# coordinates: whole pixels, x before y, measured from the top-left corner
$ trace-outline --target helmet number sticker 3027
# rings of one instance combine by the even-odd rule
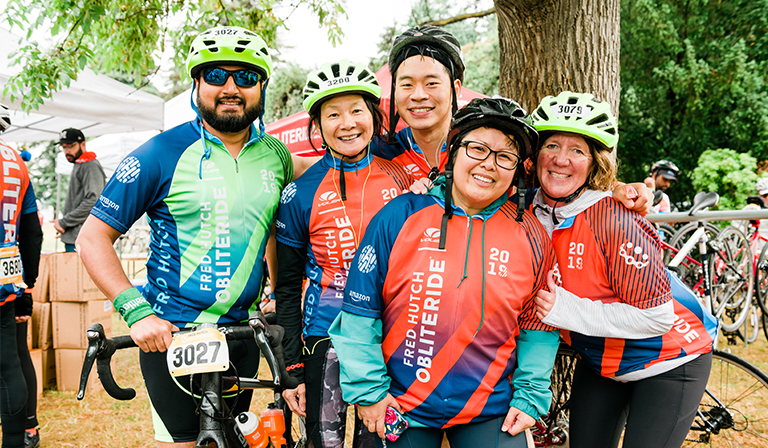
[[[178,333],[174,336],[173,341],[167,352],[167,361],[169,372],[172,376],[180,376],[198,373],[224,371],[229,368],[229,356],[226,339],[222,333],[216,329],[208,328],[186,333]]]
[[[585,118],[589,117],[590,108],[586,106],[582,105],[572,104],[556,104],[552,106],[553,113],[557,116]]]

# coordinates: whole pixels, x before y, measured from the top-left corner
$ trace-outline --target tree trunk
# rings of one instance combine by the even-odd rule
[[[598,98],[609,102],[614,113],[618,114],[620,88],[620,0],[494,0],[498,18],[500,61],[500,73],[499,86],[501,95],[515,99],[530,112],[545,95],[555,95],[564,90],[593,93]]]

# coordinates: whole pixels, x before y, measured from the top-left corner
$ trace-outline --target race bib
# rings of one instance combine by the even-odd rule
[[[229,368],[229,355],[225,336],[218,329],[208,328],[186,333],[179,333],[174,336],[173,341],[167,352],[167,361],[169,373],[174,377],[198,373],[224,371]]]
[[[0,284],[4,285],[14,283],[16,284],[23,283],[22,268],[21,260],[18,248],[17,246],[13,246],[9,247],[4,247],[0,248]]]

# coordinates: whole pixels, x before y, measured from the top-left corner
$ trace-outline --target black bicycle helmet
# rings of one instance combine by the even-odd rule
[[[427,47],[433,50],[442,51],[448,60],[444,61],[442,57],[435,57],[447,67],[453,78],[462,81],[465,69],[463,54],[458,41],[452,34],[436,26],[425,25],[411,28],[395,38],[389,55],[388,64],[390,72],[393,76],[402,62],[414,54],[409,54],[409,47]],[[422,55],[434,57],[433,55],[421,53]]]
[[[439,248],[444,249],[447,230],[447,221],[452,215],[452,196],[453,168],[455,157],[465,136],[473,130],[483,127],[496,129],[506,134],[513,135],[524,151],[520,156],[521,163],[516,167],[514,181],[519,179],[518,192],[518,221],[522,220],[525,201],[524,197],[525,193],[524,175],[520,175],[524,169],[522,162],[532,155],[538,144],[538,135],[527,112],[514,100],[498,96],[490,98],[475,98],[462,108],[454,115],[447,140],[447,145],[449,152],[449,160],[445,168],[446,185],[445,196],[445,212],[442,219]]]
[[[431,57],[445,66],[450,74],[452,103],[452,113],[456,113],[458,106],[454,82],[457,79],[462,82],[465,69],[465,63],[459,42],[452,34],[438,27],[428,25],[412,27],[395,38],[389,56],[388,65],[392,78],[388,136],[390,143],[394,142],[395,130],[400,117],[395,111],[395,87],[397,70],[404,60],[416,55]]]
[[[4,105],[0,104],[0,132],[7,130],[11,125],[10,113],[8,108]]]
[[[655,174],[657,173],[670,180],[676,183],[680,170],[677,165],[672,162],[668,160],[660,160],[653,164],[651,170],[651,174]]]
[[[485,127],[497,129],[505,133],[514,135],[517,141],[524,145],[525,153],[520,155],[523,161],[532,155],[534,150],[538,145],[538,134],[532,123],[531,118],[523,108],[514,100],[498,96],[490,98],[477,98],[473,99],[453,116],[451,127],[447,139],[447,146],[451,155],[457,151],[464,135],[475,129]]]

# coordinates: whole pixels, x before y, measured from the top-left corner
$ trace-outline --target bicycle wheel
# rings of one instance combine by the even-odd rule
[[[709,266],[712,283],[711,293],[713,314],[722,322],[722,329],[727,332],[735,332],[744,322],[751,307],[754,283],[753,259],[748,241],[742,232],[734,227],[729,226],[719,233],[716,239],[709,244],[711,255]]]
[[[761,318],[761,323],[764,334],[766,336],[766,340],[768,340],[768,314],[764,313],[762,313]]]
[[[768,287],[768,244],[765,244],[762,249],[755,268],[755,280],[756,284],[755,293],[758,303],[764,315],[768,313]]]
[[[293,414],[285,401],[280,394],[275,394],[275,401],[278,407],[283,410],[284,417],[286,428],[285,427],[284,437],[289,448],[305,448],[308,444],[305,422],[305,418],[298,415]]]
[[[674,227],[670,224],[661,222],[657,222],[655,225],[658,233],[661,240],[669,242],[672,239],[676,232]]]
[[[685,445],[690,447],[703,445],[726,448],[762,448],[768,445],[768,419],[765,415],[765,405],[768,401],[768,376],[748,362],[732,354],[715,350],[712,367],[706,390]]]
[[[701,257],[698,245],[694,245],[688,256],[697,262],[684,262],[674,269],[682,281],[688,286],[696,291],[701,287],[700,283],[703,276],[702,268],[698,263]],[[699,226],[697,222],[691,222],[680,228],[674,235],[668,244],[676,250],[664,250],[664,264],[667,266],[674,256],[690,238]],[[703,223],[709,240],[714,240],[719,233],[720,229],[709,223]]]
[[[577,357],[574,350],[569,346],[561,342],[551,376],[551,389],[553,396],[548,414],[542,417],[532,429],[534,440],[537,447],[569,447],[569,403],[574,370]]]
[[[740,339],[748,344],[754,343],[757,340],[760,330],[762,316],[762,312],[753,299],[753,301],[743,325],[738,330],[738,335]]]

